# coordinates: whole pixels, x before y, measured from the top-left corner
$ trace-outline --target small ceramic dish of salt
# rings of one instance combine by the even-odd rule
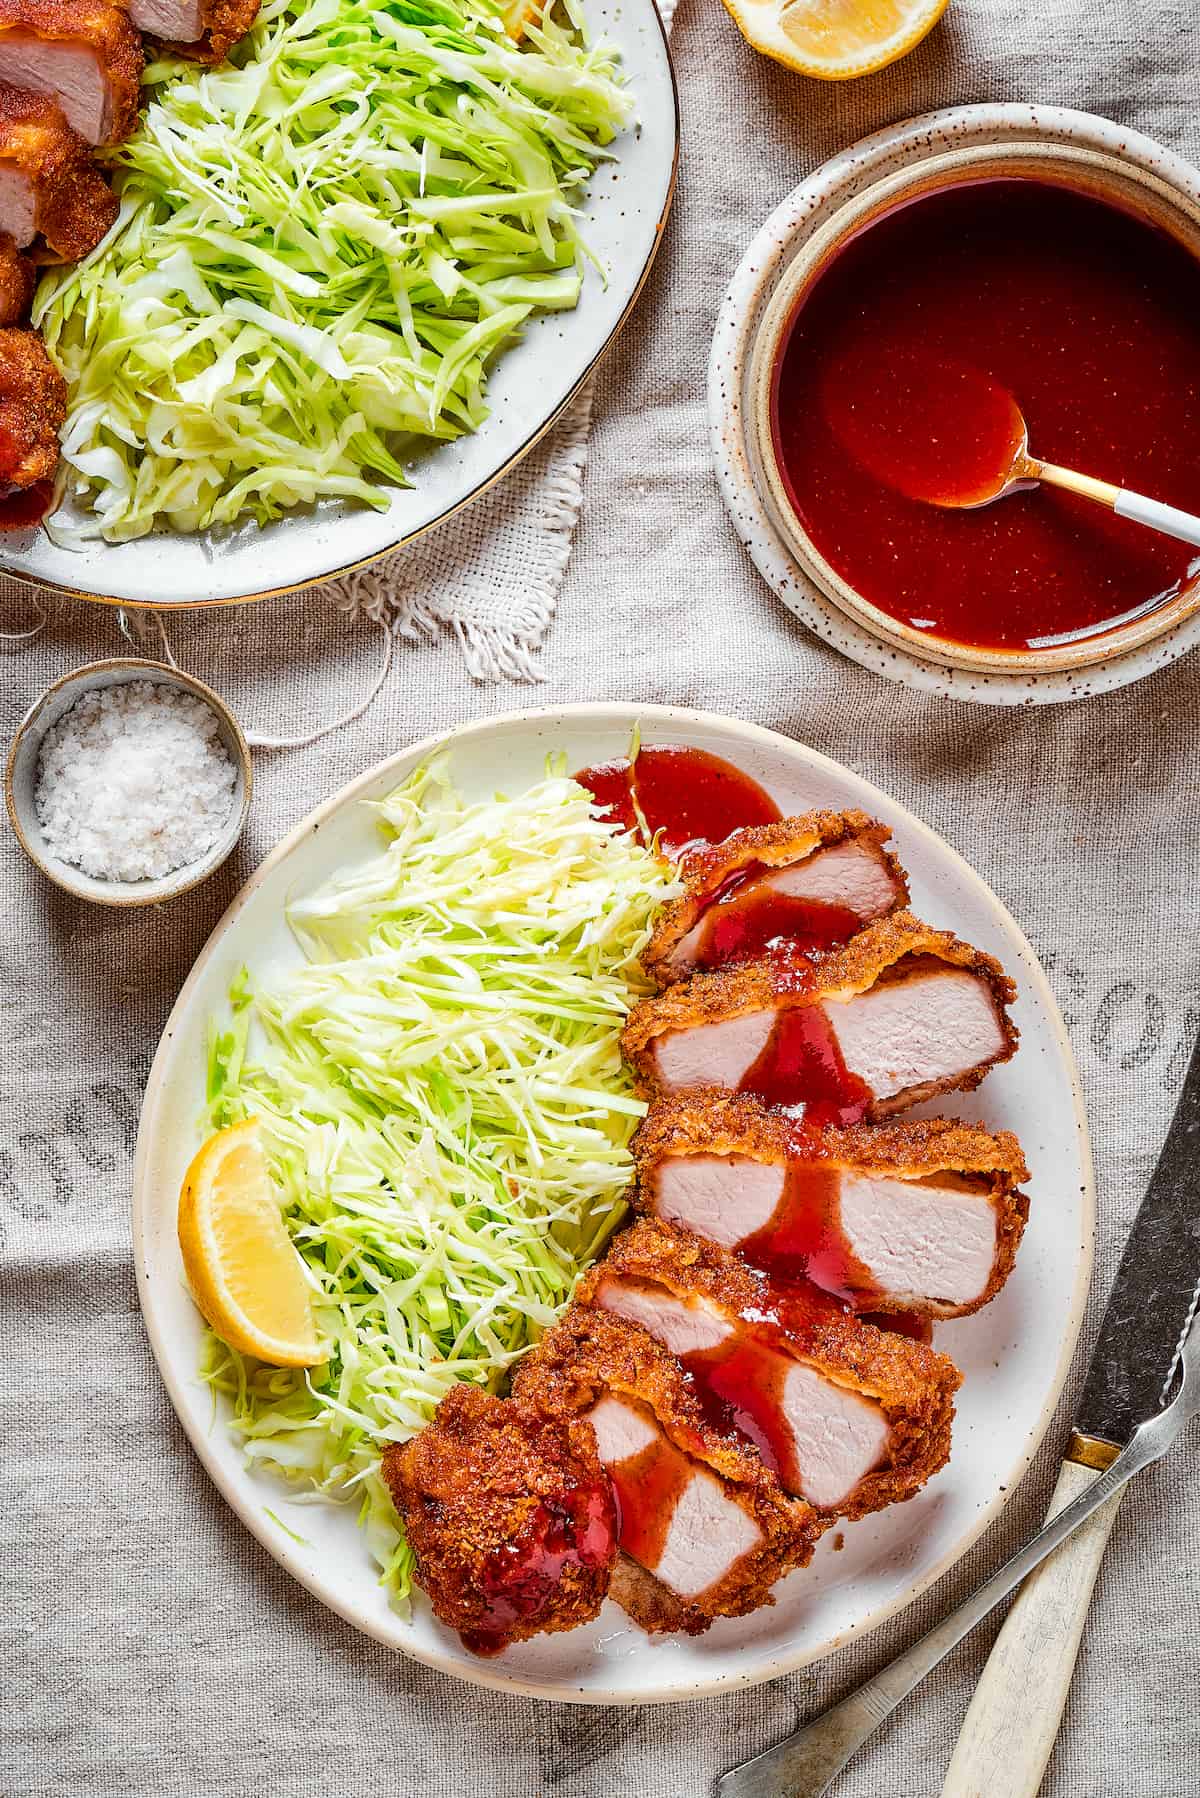
[[[241,836],[253,790],[250,751],[237,721],[216,694],[199,681],[165,665],[128,657],[89,664],[60,679],[29,709],[13,740],[6,768],[5,794],[11,825],[28,856],[55,884],[76,896],[116,907],[160,903],[196,886],[225,861]]]

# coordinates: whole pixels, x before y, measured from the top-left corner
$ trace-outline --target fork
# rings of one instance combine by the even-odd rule
[[[716,1783],[717,1798],[819,1798],[861,1745],[943,1658],[1087,1518],[1113,1499],[1136,1473],[1164,1456],[1189,1421],[1200,1412],[1200,1320],[1193,1321],[1179,1358],[1180,1378],[1173,1399],[1161,1412],[1139,1424],[1110,1467],[946,1618],[851,1695],[766,1752],[729,1770]]]

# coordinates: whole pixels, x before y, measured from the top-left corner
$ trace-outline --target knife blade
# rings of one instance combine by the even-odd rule
[[[1106,1467],[1130,1438],[1137,1424],[1162,1409],[1200,1293],[1200,1038],[1193,1051],[1173,1120],[1123,1253],[1076,1413],[1068,1459],[1096,1467]]]

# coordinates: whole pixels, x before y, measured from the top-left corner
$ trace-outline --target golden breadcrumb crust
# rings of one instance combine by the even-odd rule
[[[898,888],[897,906],[908,904],[909,893],[905,873],[895,856],[884,848],[890,829],[859,810],[836,811],[821,810],[739,830],[720,843],[689,852],[681,861],[679,872],[686,889],[682,897],[665,905],[642,960],[653,979],[665,985],[687,977],[686,969],[675,970],[668,959],[673,949],[699,921],[709,897],[732,875],[753,862],[772,868],[787,867],[806,859],[817,850],[855,838],[867,842],[887,868]]]
[[[914,1105],[945,1091],[974,1089],[990,1067],[1014,1054],[1019,1035],[1006,1010],[1015,997],[1015,987],[996,960],[947,932],[931,928],[905,909],[869,924],[844,947],[817,956],[801,970],[777,965],[766,959],[694,975],[690,980],[634,1007],[622,1034],[622,1049],[637,1075],[640,1092],[652,1097],[658,1085],[653,1045],[658,1036],[758,1011],[774,1010],[849,999],[886,980],[902,978],[920,962],[938,961],[968,970],[988,981],[1006,1046],[997,1055],[958,1075],[913,1087],[871,1107],[872,1117]]]
[[[961,1305],[910,1295],[883,1293],[877,1307],[943,1318],[968,1315],[985,1306],[1009,1278],[1028,1217],[1029,1201],[1019,1185],[1030,1177],[1019,1142],[1011,1131],[991,1132],[978,1125],[950,1119],[901,1119],[809,1130],[747,1094],[732,1094],[720,1088],[698,1088],[675,1097],[661,1097],[652,1106],[632,1142],[636,1168],[635,1204],[646,1213],[654,1211],[657,1168],[665,1158],[695,1156],[737,1157],[781,1166],[790,1161],[813,1162],[916,1181],[949,1174],[984,1183],[996,1215],[997,1241],[990,1279],[978,1298]]]
[[[466,1383],[451,1387],[430,1424],[411,1441],[386,1448],[381,1467],[417,1562],[417,1577],[440,1619],[455,1629],[486,1639],[490,1651],[537,1634],[571,1629],[596,1617],[608,1591],[615,1551],[615,1526],[609,1480],[597,1457],[594,1431],[585,1423],[542,1416]],[[536,1592],[537,1608],[524,1615],[495,1616],[496,1574],[516,1560],[516,1545],[541,1527],[548,1503],[559,1515],[573,1492],[601,1494],[608,1521],[609,1556],[588,1567],[568,1556],[547,1590]]]
[[[776,1284],[715,1243],[657,1220],[640,1220],[617,1237],[606,1259],[584,1276],[576,1293],[579,1304],[597,1303],[607,1278],[653,1283],[684,1299],[699,1298],[775,1350],[814,1368],[837,1384],[878,1402],[891,1429],[887,1461],[867,1475],[830,1514],[852,1519],[913,1496],[946,1462],[950,1451],[954,1395],[963,1377],[950,1359],[917,1340],[873,1326],[833,1298],[806,1284]]]
[[[0,327],[15,325],[25,318],[32,301],[36,280],[36,272],[31,261],[17,250],[10,235],[0,233]]]
[[[162,50],[202,64],[213,65],[220,63],[253,26],[260,10],[260,0],[213,0],[202,9],[205,28],[200,38],[189,43],[166,40],[152,40]]]
[[[612,1593],[644,1629],[654,1632],[680,1629],[690,1634],[702,1633],[717,1615],[742,1615],[772,1601],[770,1588],[786,1573],[809,1562],[816,1541],[829,1521],[802,1500],[788,1498],[755,1451],[716,1433],[705,1424],[678,1360],[641,1327],[586,1306],[573,1304],[517,1369],[512,1394],[521,1404],[560,1419],[582,1418],[608,1393],[631,1400],[651,1413],[674,1446],[719,1477],[728,1496],[751,1515],[761,1531],[759,1543],[737,1561],[724,1577],[690,1602],[669,1594],[653,1576],[615,1578]]]
[[[117,216],[118,202],[94,164],[87,144],[69,127],[58,105],[48,98],[0,82],[0,161],[24,175],[34,189],[36,228],[54,254],[66,262],[82,259],[101,241]]]
[[[23,489],[53,477],[59,460],[59,433],[66,416],[67,395],[65,380],[49,358],[39,335],[30,329],[4,329],[0,331],[0,494],[11,488]]]
[[[93,53],[105,76],[110,91],[111,127],[106,141],[116,143],[130,137],[138,125],[141,77],[144,61],[141,38],[124,9],[105,0],[0,0],[0,73],[4,64],[4,36],[14,34],[70,43]]]

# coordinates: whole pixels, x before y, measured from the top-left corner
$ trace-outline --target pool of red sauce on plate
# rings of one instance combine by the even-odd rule
[[[906,626],[967,645],[1018,652],[1092,636],[1164,603],[1186,579],[1197,552],[1069,494],[1040,486],[974,511],[943,510],[907,495],[929,484],[970,489],[1004,451],[1007,414],[996,394],[1011,394],[1026,418],[1033,454],[1200,512],[1200,263],[1169,235],[1099,199],[1049,181],[1002,179],[957,185],[917,198],[864,228],[815,279],[790,321],[773,379],[772,430],[777,460],[796,515],[824,559],[864,598]]]
[[[576,772],[575,778],[628,830],[636,829],[638,808],[651,834],[660,833],[660,848],[675,860],[695,846],[720,843],[736,829],[775,822],[782,816],[777,805],[756,781],[725,759],[692,747],[669,745],[640,748],[634,763],[622,758]]]
[[[623,759],[580,770],[574,777],[628,830],[636,830],[638,808],[651,835],[659,833],[660,848],[674,859],[720,843],[736,829],[778,821],[780,809],[760,785],[725,759],[685,745],[641,748],[634,764]],[[711,957],[704,964],[712,968],[768,950],[783,980],[799,992],[812,982],[812,954],[847,942],[860,925],[849,909],[813,901],[795,900],[750,885],[760,864],[752,864],[716,887],[703,916]],[[761,1055],[747,1072],[740,1088],[775,1106],[805,1105],[810,1124],[851,1123],[864,1116],[871,1099],[870,1090],[845,1067],[832,1029],[819,1007],[802,1006],[782,1010]]]
[[[774,823],[782,816],[777,805],[757,782],[723,758],[684,745],[640,749],[635,764],[623,758],[579,771],[575,777],[626,830],[638,829],[638,808],[651,835],[658,833],[661,850],[673,860],[699,855],[740,829]],[[844,943],[861,927],[857,916],[844,906],[777,893],[758,884],[765,865],[754,860],[717,882],[707,897],[702,917],[704,931],[696,963],[707,970],[767,953],[776,957],[802,955]]]

